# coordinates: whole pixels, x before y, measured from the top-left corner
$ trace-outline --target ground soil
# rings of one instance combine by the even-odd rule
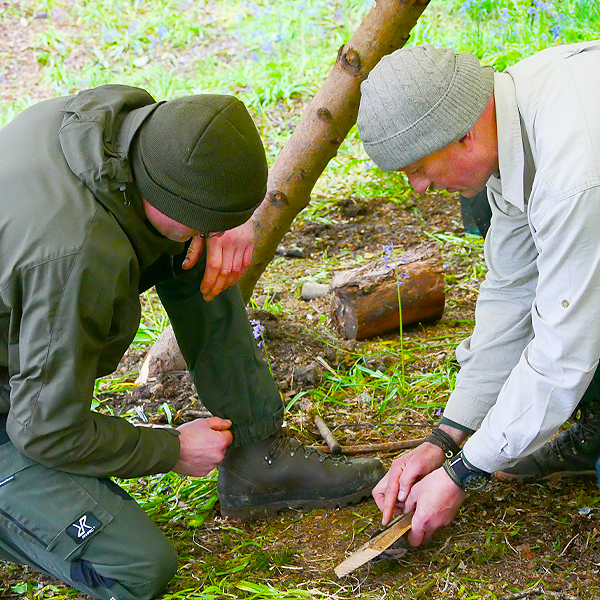
[[[600,564],[598,489],[593,479],[535,485],[508,485],[495,480],[486,490],[469,496],[454,523],[438,531],[430,542],[398,559],[373,562],[338,582],[332,569],[376,531],[380,515],[372,501],[344,509],[304,512],[288,511],[266,521],[242,523],[220,518],[218,504],[205,523],[191,532],[177,523],[164,526],[165,532],[187,558],[169,592],[192,585],[198,572],[211,568],[215,574],[224,573],[243,545],[259,540],[260,552],[253,553],[243,578],[286,588],[318,589],[335,597],[402,598],[599,598],[598,568]],[[330,367],[342,371],[351,369],[361,355],[366,355],[365,364],[384,372],[397,363],[397,353],[385,352],[386,343],[397,349],[399,336],[395,332],[363,343],[344,339],[334,325],[330,297],[305,302],[299,297],[302,281],[313,278],[327,284],[335,271],[381,255],[383,243],[405,249],[428,240],[431,232],[462,233],[458,200],[445,195],[416,196],[398,203],[386,198],[354,198],[348,193],[334,202],[326,220],[299,219],[282,243],[280,256],[273,262],[257,286],[249,316],[265,325],[265,349],[277,383],[286,404],[299,392],[315,390]],[[410,326],[404,330],[404,344],[416,350],[406,369],[427,374],[452,361],[453,347],[437,344],[439,339],[457,339],[468,333],[473,316],[477,285],[464,275],[482,258],[443,243],[441,247],[447,284],[445,314],[438,322]],[[349,402],[346,406],[324,405],[323,416],[343,444],[363,444],[418,437],[438,415],[438,406],[448,395],[448,385],[440,387],[438,402],[393,413],[393,424],[386,424],[368,402]],[[206,415],[187,373],[167,373],[148,385],[101,397],[116,414],[134,413],[153,422],[166,422],[165,401],[172,410],[173,424]],[[0,99],[11,102],[26,93],[39,100],[52,94],[39,83],[40,72],[31,47],[32,32],[44,26],[44,18],[24,21],[12,12],[0,20]],[[0,597],[7,598],[25,597],[13,588],[19,581],[50,582],[21,567],[5,565],[0,572]],[[308,444],[321,444],[320,435],[300,403],[287,414],[288,428]],[[135,346],[126,354],[116,376],[134,379],[146,350]],[[381,454],[381,458],[387,466],[395,455]],[[15,5],[0,0],[0,9]]]

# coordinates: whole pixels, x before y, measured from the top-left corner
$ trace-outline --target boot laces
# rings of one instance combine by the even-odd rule
[[[593,439],[598,433],[597,427],[591,422],[596,416],[588,411],[582,410],[579,416],[574,424],[563,432],[551,442],[551,450],[553,450],[561,462],[565,460],[564,452],[570,450],[573,455],[579,454],[578,446],[586,446],[589,439]]]
[[[353,463],[344,455],[339,455],[327,454],[305,445],[294,439],[281,435],[276,438],[268,450],[265,459],[270,465],[284,452],[288,452],[292,457],[298,452],[303,452],[305,459],[309,459],[311,455],[316,454],[320,462],[329,460],[336,466],[340,464],[350,465]]]

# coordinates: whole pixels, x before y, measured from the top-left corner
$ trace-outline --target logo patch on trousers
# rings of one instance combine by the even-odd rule
[[[87,512],[72,523],[66,528],[66,532],[75,542],[80,543],[96,532],[102,524],[91,512]]]

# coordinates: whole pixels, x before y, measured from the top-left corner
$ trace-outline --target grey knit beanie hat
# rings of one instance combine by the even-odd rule
[[[234,228],[248,220],[265,195],[268,169],[263,145],[255,126],[243,103],[231,96],[219,95],[197,95],[161,103],[142,124],[131,147],[130,156],[135,182],[140,193],[151,205],[170,218],[198,232],[215,232]]]
[[[472,54],[455,52],[448,48],[435,48],[428,44],[397,50],[380,61],[361,85],[362,96],[357,123],[362,142],[367,153],[377,166],[386,171],[402,169],[460,139],[470,131],[483,113],[493,92],[493,68],[481,66],[479,60]]]

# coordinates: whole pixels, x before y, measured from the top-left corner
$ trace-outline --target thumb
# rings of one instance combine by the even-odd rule
[[[197,262],[202,253],[204,249],[205,243],[205,239],[198,235],[195,235],[192,239],[187,251],[186,256],[182,264],[182,269],[187,270],[191,269]]]

